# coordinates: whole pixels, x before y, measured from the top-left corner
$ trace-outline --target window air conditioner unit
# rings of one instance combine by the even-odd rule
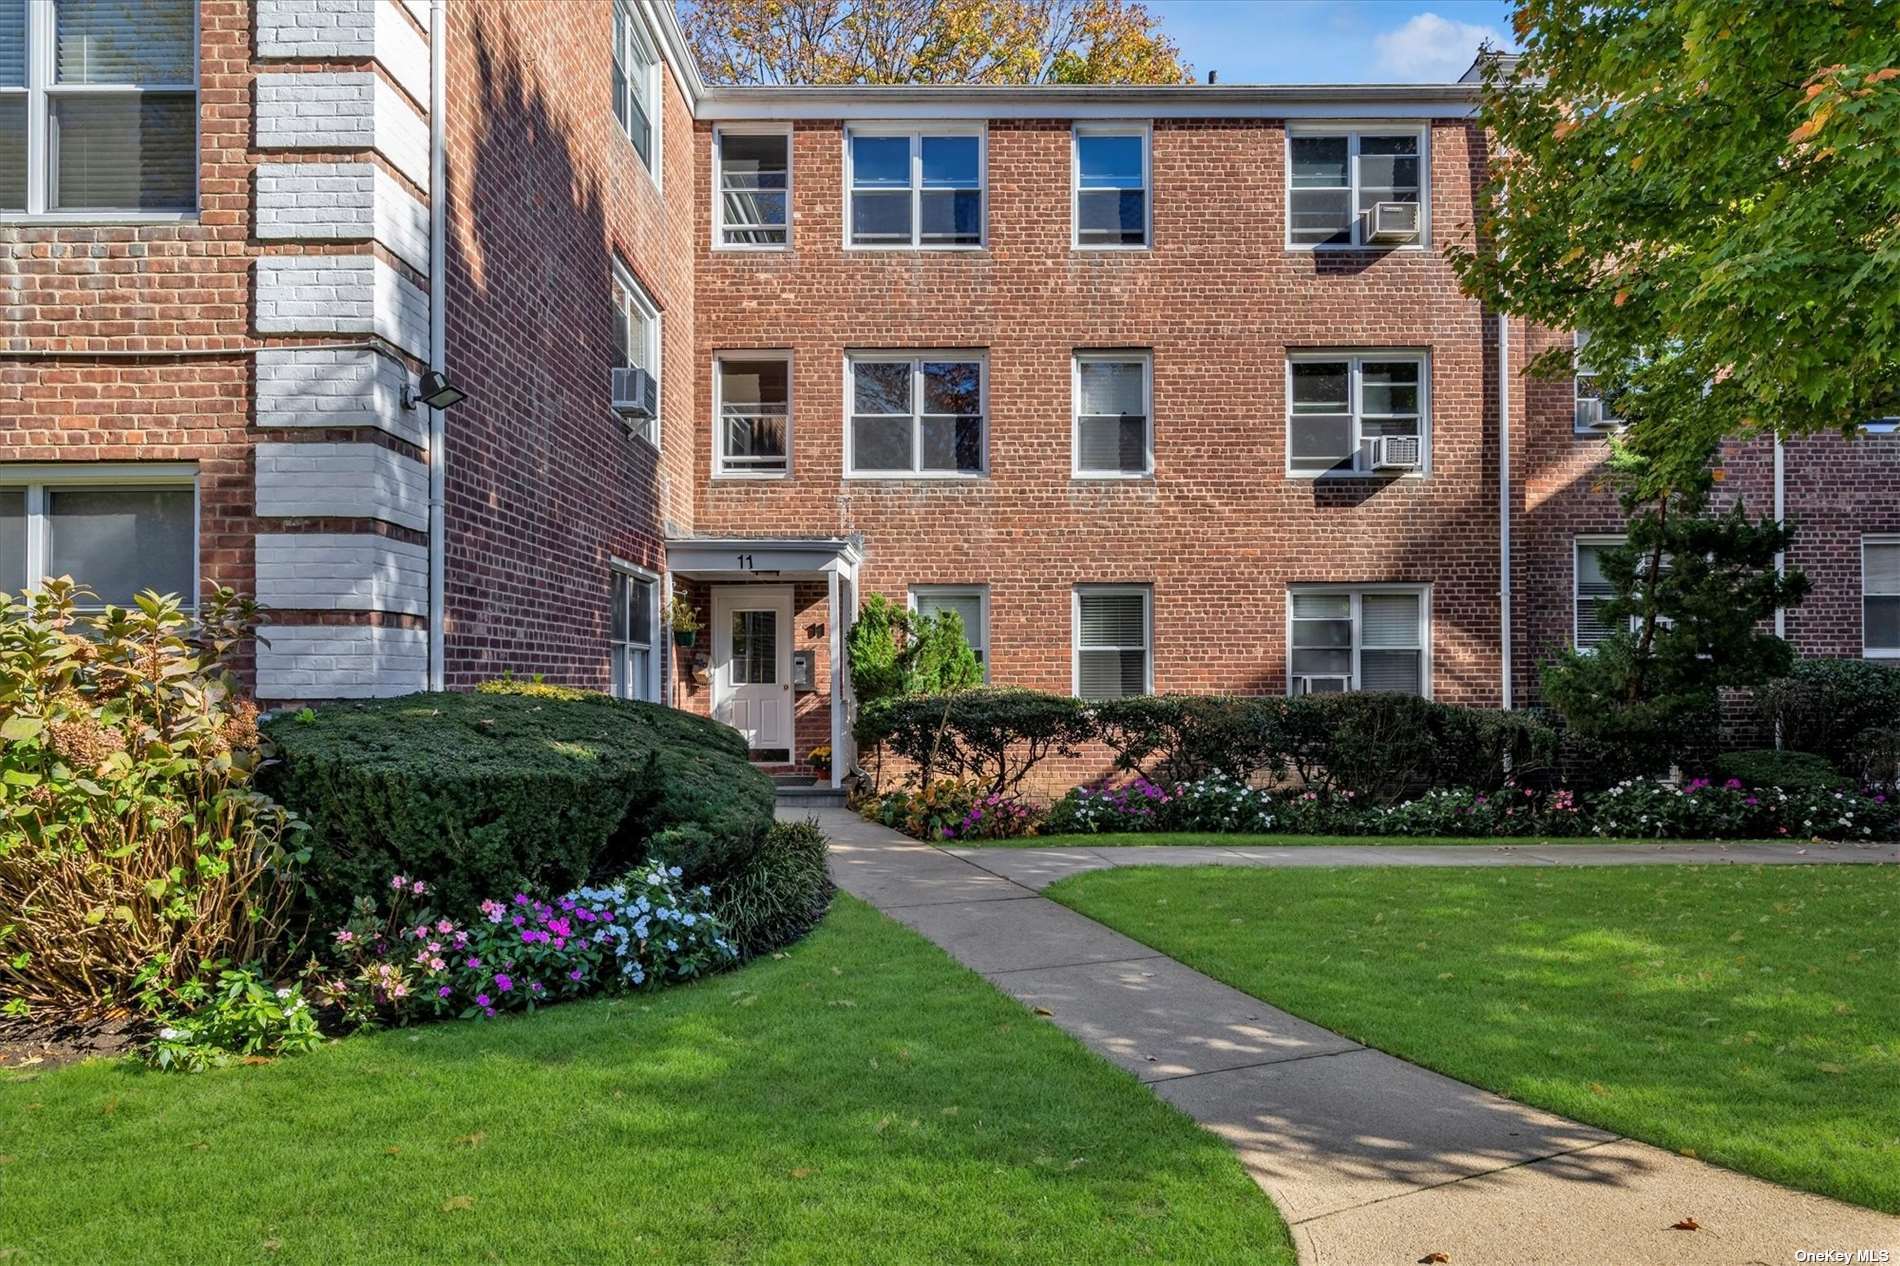
[[[615,368],[611,371],[612,401],[614,410],[624,417],[651,419],[657,415],[657,380],[644,368]]]
[[[1417,241],[1420,230],[1420,204],[1415,202],[1381,201],[1373,204],[1371,211],[1369,241],[1376,243],[1400,243]]]
[[[1574,430],[1580,433],[1606,433],[1616,429],[1616,420],[1605,415],[1604,403],[1601,398],[1587,397],[1576,399]]]
[[[1297,696],[1347,692],[1350,688],[1350,677],[1342,675],[1301,675],[1293,678],[1293,694]]]
[[[1369,467],[1376,471],[1407,471],[1419,469],[1420,463],[1420,439],[1412,436],[1382,436],[1367,440],[1367,459]]]

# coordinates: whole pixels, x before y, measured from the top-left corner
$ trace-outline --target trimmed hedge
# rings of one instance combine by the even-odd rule
[[[1733,779],[1747,786],[1810,790],[1835,790],[1850,786],[1852,780],[1839,772],[1824,758],[1812,753],[1788,750],[1759,749],[1729,752],[1717,757],[1711,766],[1717,780]]]
[[[1777,726],[1785,748],[1819,755],[1847,777],[1868,784],[1892,782],[1896,776],[1896,761],[1900,759],[1900,665],[1853,659],[1808,659],[1797,661],[1789,675],[1769,683],[1758,694],[1764,722],[1773,733]]]
[[[1557,731],[1535,713],[1463,707],[1392,693],[1360,693],[1296,698],[1166,695],[1097,702],[1021,689],[896,698],[862,711],[858,739],[865,748],[881,743],[916,766],[925,783],[938,776],[976,780],[994,795],[1015,792],[1036,764],[1050,756],[1073,756],[1088,742],[1104,742],[1114,753],[1116,767],[1167,783],[1186,782],[1217,773],[1240,779],[1296,773],[1311,787],[1351,789],[1360,796],[1388,803],[1431,787],[1460,786],[1486,790],[1540,778],[1554,767]]]
[[[717,840],[757,841],[771,824],[774,793],[770,780],[748,764],[742,738],[725,726],[662,706],[594,694],[492,684],[482,693],[418,694],[281,715],[265,726],[279,756],[261,780],[271,793],[309,823],[310,861],[305,874],[319,916],[344,914],[355,896],[380,890],[397,873],[432,883],[440,909],[461,912],[495,891],[563,891],[591,878],[613,877],[645,858],[651,837],[673,828],[698,828]]]

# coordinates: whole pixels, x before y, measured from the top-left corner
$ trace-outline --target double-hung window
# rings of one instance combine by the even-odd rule
[[[182,216],[197,210],[198,126],[196,3],[189,0],[0,0],[0,214],[71,215],[86,218]]]
[[[1078,698],[1109,699],[1144,695],[1153,692],[1152,637],[1152,590],[1149,586],[1111,585],[1083,585],[1073,590],[1073,692]]]
[[[617,121],[632,144],[643,166],[658,180],[660,174],[658,141],[662,75],[661,62],[642,19],[636,14],[630,0],[612,0],[612,80],[613,108]]]
[[[1598,381],[1597,369],[1589,362],[1586,351],[1590,338],[1589,331],[1579,330],[1574,333],[1574,431],[1579,434],[1599,434],[1615,428],[1619,421],[1606,407]]]
[[[1615,589],[1603,572],[1602,561],[1604,556],[1625,546],[1625,538],[1620,536],[1577,537],[1574,546],[1574,615],[1573,644],[1579,651],[1592,649],[1618,630],[1601,615],[1600,605],[1615,596]]]
[[[921,616],[933,617],[946,613],[954,613],[960,618],[966,641],[983,669],[986,682],[989,674],[989,592],[987,586],[917,585],[910,588],[911,609]]]
[[[867,353],[850,356],[847,365],[850,414],[847,428],[846,471],[854,476],[976,476],[986,470],[986,368],[981,354],[948,352],[916,355]]]
[[[717,474],[724,477],[779,476],[789,472],[790,454],[789,417],[790,387],[790,361],[788,353],[722,353],[717,362],[715,389]]]
[[[1289,358],[1288,474],[1294,476],[1357,475],[1429,470],[1429,362],[1423,353],[1379,353],[1362,354],[1302,353]]]
[[[651,417],[627,419],[633,434],[655,446],[659,445],[661,320],[659,310],[645,291],[625,268],[616,263],[613,270],[612,293],[614,328],[614,351],[618,367],[643,369],[654,381],[654,406]]]
[[[981,130],[896,130],[851,128],[846,135],[846,176],[850,205],[846,233],[850,246],[898,248],[977,248],[983,244],[985,215],[984,140]]]
[[[1287,245],[1295,249],[1422,245],[1427,239],[1426,133],[1422,127],[1318,128],[1290,130],[1288,138],[1288,208]],[[1381,203],[1410,204],[1414,209],[1409,217],[1401,211],[1382,227],[1374,210]],[[1375,230],[1395,226],[1401,231],[1375,234]],[[1409,237],[1402,231],[1408,219],[1413,229]]]
[[[612,572],[610,604],[611,691],[618,698],[660,701],[660,662],[656,652],[656,629],[659,623],[659,583],[653,575],[617,567]]]
[[[1870,658],[1900,658],[1900,535],[1863,538],[1862,574],[1863,594],[1863,654]]]
[[[1074,133],[1074,245],[1083,248],[1145,248],[1150,242],[1149,137],[1146,127],[1109,124],[1077,124]]]
[[[1072,473],[1079,478],[1135,478],[1152,472],[1152,360],[1148,352],[1076,352],[1073,367],[1074,432]]]
[[[1311,586],[1289,590],[1289,694],[1296,695],[1382,690],[1423,696],[1431,693],[1427,633],[1427,592],[1423,586]]]
[[[770,249],[790,245],[790,135],[788,131],[754,132],[721,128],[714,134],[718,188],[715,203],[715,246],[742,249]]]
[[[17,475],[0,467],[0,591],[16,592],[38,587],[44,578],[69,576],[92,595],[81,599],[81,609],[96,610],[105,604],[129,606],[137,594],[148,589],[178,596],[188,610],[196,610],[198,582],[195,486],[190,468],[171,470],[129,468],[108,482],[100,470],[20,468]]]

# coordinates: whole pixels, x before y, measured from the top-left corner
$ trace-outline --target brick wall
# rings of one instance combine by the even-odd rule
[[[685,99],[670,76],[665,79],[659,183],[645,170],[609,108],[610,11],[607,5],[518,1],[453,5],[448,84],[453,101],[449,147],[449,373],[470,398],[448,414],[448,680],[451,687],[467,687],[506,670],[599,689],[608,685],[607,631],[610,557],[662,572],[665,521],[689,527],[694,400],[691,250],[694,135]],[[632,437],[607,405],[612,329],[610,277],[616,254],[662,309],[661,452]]]

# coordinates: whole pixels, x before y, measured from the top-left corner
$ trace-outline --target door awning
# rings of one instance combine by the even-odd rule
[[[808,577],[821,577],[829,573],[853,574],[863,558],[859,543],[847,538],[799,538],[694,537],[669,539],[666,543],[668,569],[676,576],[706,580],[738,580]]]

